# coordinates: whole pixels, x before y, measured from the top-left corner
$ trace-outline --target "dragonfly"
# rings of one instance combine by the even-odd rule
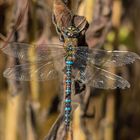
[[[1,49],[4,53],[12,57],[18,58],[23,64],[13,66],[6,69],[3,74],[6,78],[15,80],[20,81],[26,81],[35,80],[33,75],[37,75],[37,81],[53,80],[57,78],[59,74],[57,69],[56,70],[54,66],[54,62],[59,62],[61,67],[57,68],[59,69],[63,68],[64,78],[64,91],[65,95],[64,102],[65,105],[64,110],[64,121],[67,128],[70,126],[71,118],[72,104],[71,106],[72,98],[71,100],[72,88],[72,84],[75,79],[86,85],[91,87],[103,89],[114,89],[119,88],[124,89],[130,87],[130,83],[122,77],[112,73],[104,69],[113,66],[121,66],[132,63],[137,59],[140,59],[139,55],[133,52],[127,51],[122,51],[116,50],[112,51],[108,51],[100,49],[90,48],[86,46],[78,46],[78,39],[77,39],[81,32],[78,28],[72,25],[63,30],[62,33],[64,37],[64,44],[37,44],[39,45],[32,44],[15,42],[11,42]],[[36,52],[37,56],[31,56],[27,53],[32,50]],[[32,59],[32,62],[28,61]],[[36,66],[34,68],[31,66]]]

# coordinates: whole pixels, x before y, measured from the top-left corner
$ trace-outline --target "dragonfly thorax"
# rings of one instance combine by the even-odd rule
[[[67,38],[66,40],[65,38],[64,48],[66,52],[66,58],[69,58],[73,60],[74,62],[75,56],[77,45],[77,39],[75,38]]]

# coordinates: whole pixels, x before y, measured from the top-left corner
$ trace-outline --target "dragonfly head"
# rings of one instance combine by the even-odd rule
[[[64,39],[65,38],[77,38],[79,35],[79,29],[78,28],[73,26],[69,26],[69,27],[64,29],[63,32]]]

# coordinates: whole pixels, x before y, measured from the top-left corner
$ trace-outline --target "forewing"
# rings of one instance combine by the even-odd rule
[[[32,62],[45,60],[46,61],[51,59],[56,56],[63,56],[64,54],[64,48],[63,50],[62,45],[58,44],[46,44],[34,45],[23,43],[14,42],[10,43],[5,47],[1,49],[4,53],[8,55],[19,59],[19,60],[23,60],[27,62],[28,61],[32,61]]]
[[[121,66],[132,63],[137,59],[140,59],[140,56],[137,54],[133,52],[127,51],[118,51],[120,50],[109,51],[97,49],[92,49],[85,47],[78,47],[78,54],[81,59],[85,59],[89,61],[91,62],[89,63],[95,64],[97,66],[103,66],[108,67],[117,66]]]

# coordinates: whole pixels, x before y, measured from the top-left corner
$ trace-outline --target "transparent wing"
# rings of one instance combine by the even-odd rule
[[[82,59],[78,56],[77,55],[78,59],[75,63],[77,64],[74,64],[78,67],[75,67],[81,71],[82,72],[79,72],[76,76],[76,78],[81,80],[84,83],[88,85],[96,88],[105,89],[114,89],[119,88],[123,89],[131,87],[130,86],[129,82],[121,77],[112,73],[108,71],[95,66],[91,63],[84,63],[83,59]]]
[[[64,52],[65,54],[63,47],[62,49],[62,45],[58,44],[46,44],[34,45],[23,43],[13,42],[11,43],[10,43],[5,47],[1,49],[4,53],[10,56],[18,58],[19,60],[23,60],[27,62],[27,61],[31,60],[35,62],[35,61],[48,60],[52,58],[56,55],[64,55]],[[34,55],[35,54],[37,55]]]
[[[8,68],[5,70],[3,74],[4,76],[5,77],[9,79],[13,79],[19,81],[31,81],[29,80],[39,81],[52,80],[58,78],[58,71],[56,71],[54,65],[52,61],[45,63],[41,62],[35,63],[31,64],[33,63],[29,63],[13,66],[15,67]],[[36,76],[38,78],[35,78],[35,74]]]
[[[81,46],[80,48],[80,45],[77,49],[77,54],[83,59],[90,61],[91,63],[96,65],[97,66],[102,66],[102,65],[106,67],[115,66],[121,66],[132,63],[137,59],[140,59],[140,56],[137,54],[133,52],[125,51],[121,51],[117,50],[113,51],[109,51],[97,49],[91,49],[87,47]]]
[[[101,69],[95,66],[87,66],[86,70],[84,70],[86,71],[81,73],[82,81],[90,86],[97,88],[106,89],[114,89],[119,88],[123,89],[131,87],[130,86],[129,82],[121,77],[105,70],[103,69]]]

